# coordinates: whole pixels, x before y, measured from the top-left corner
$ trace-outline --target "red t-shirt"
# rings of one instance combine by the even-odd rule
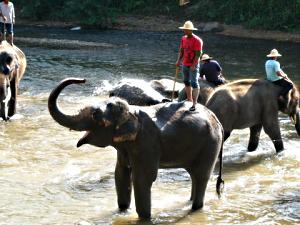
[[[185,66],[192,66],[194,62],[195,55],[195,51],[202,51],[203,43],[202,39],[196,35],[192,34],[192,37],[190,38],[189,39],[186,35],[182,37],[180,47],[181,50],[181,47],[184,51],[182,64]]]

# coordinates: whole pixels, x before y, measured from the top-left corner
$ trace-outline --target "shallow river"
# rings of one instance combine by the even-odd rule
[[[8,122],[0,121],[0,224],[139,224],[133,200],[130,210],[125,213],[118,213],[114,183],[114,168],[116,157],[116,151],[110,147],[103,149],[85,145],[77,150],[76,143],[83,133],[71,131],[59,125],[50,117],[47,107],[47,99],[52,89],[63,79],[69,76],[87,78],[86,85],[67,87],[59,99],[60,106],[68,113],[74,112],[85,105],[98,101],[107,96],[105,91],[122,79],[128,78],[149,80],[174,75],[174,68],[181,32],[165,33],[113,31],[71,31],[64,29],[52,29],[19,27],[18,35],[24,37],[42,37],[107,43],[117,45],[113,48],[101,48],[73,50],[67,49],[55,49],[18,45],[26,54],[28,61],[28,67],[20,86],[20,94],[18,101],[17,114]],[[300,224],[300,140],[288,118],[280,113],[281,129],[286,150],[279,155],[275,155],[275,150],[269,138],[263,132],[258,150],[251,154],[246,151],[249,133],[247,129],[234,132],[225,144],[224,163],[225,191],[220,200],[215,193],[216,175],[212,176],[207,191],[204,209],[190,213],[191,204],[188,200],[190,195],[190,179],[186,172],[180,169],[159,170],[159,175],[152,188],[152,220],[142,224]],[[205,51],[214,57],[222,64],[225,76],[229,79],[248,78],[263,78],[265,57],[272,48],[277,48],[282,55],[281,64],[286,73],[299,85],[300,45],[291,43],[259,40],[232,38],[210,34],[198,34],[203,38]]]

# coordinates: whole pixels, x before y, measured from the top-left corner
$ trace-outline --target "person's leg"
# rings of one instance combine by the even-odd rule
[[[200,90],[199,79],[199,64],[196,69],[194,71],[190,71],[191,77],[191,84],[193,89],[192,92],[192,96],[193,104],[190,110],[192,111],[195,110],[195,106],[196,106]]]
[[[293,88],[293,84],[290,82],[284,79],[280,79],[280,80],[273,82],[274,84],[282,87],[282,88],[279,94],[279,98],[281,96],[285,98],[289,91]]]
[[[1,43],[4,39],[4,23],[0,23],[0,41]]]
[[[8,44],[9,42],[12,46],[13,44],[13,24],[6,24],[7,38]]]
[[[185,89],[187,97],[187,101],[193,101],[192,98],[192,92],[191,81],[190,72],[190,68],[185,66],[182,66],[183,80],[183,81],[185,85]]]

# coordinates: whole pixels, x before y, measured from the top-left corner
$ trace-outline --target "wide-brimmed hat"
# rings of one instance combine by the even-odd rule
[[[212,59],[212,57],[211,57],[207,54],[203,54],[201,58],[201,61],[203,61]]]
[[[279,54],[279,53],[277,49],[272,49],[270,53],[270,54],[267,55],[267,57],[280,57],[283,55]]]
[[[182,27],[179,27],[179,29],[188,30],[198,30],[198,29],[194,27],[193,23],[190,21],[186,21]]]

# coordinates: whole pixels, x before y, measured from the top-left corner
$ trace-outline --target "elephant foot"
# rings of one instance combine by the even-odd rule
[[[195,211],[203,208],[203,202],[199,203],[195,203],[195,201],[192,206],[192,211]]]
[[[276,148],[276,153],[279,153],[284,150],[284,148],[282,140],[280,140],[272,142],[274,143],[275,150]]]
[[[149,220],[151,217],[151,213],[145,212],[137,212],[138,215],[140,219],[145,220]]]
[[[119,207],[120,212],[121,211],[125,211],[129,208],[129,204],[120,204]]]
[[[276,149],[276,152],[277,154],[283,151],[285,149],[283,148],[281,149]]]
[[[258,143],[249,143],[248,146],[248,152],[252,152],[256,150],[258,146]]]

